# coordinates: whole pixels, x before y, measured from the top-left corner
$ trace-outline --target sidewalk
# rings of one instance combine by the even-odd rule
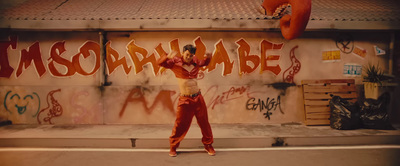
[[[169,148],[169,144],[168,137],[171,135],[172,125],[9,125],[0,127],[0,147],[65,147],[88,148],[135,148],[140,149]],[[312,127],[299,124],[265,125],[267,124],[212,124],[213,131],[215,140],[213,145],[217,148],[258,148],[278,146],[327,146],[350,145],[400,145],[400,127],[396,126],[397,130],[375,130],[369,129],[347,130],[338,130],[332,129],[328,126],[320,126]],[[202,147],[200,128],[196,125],[192,125],[188,133],[180,147],[191,149]]]

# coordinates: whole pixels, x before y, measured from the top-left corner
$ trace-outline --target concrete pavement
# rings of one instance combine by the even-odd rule
[[[81,148],[112,148],[157,149],[168,149],[169,145],[168,138],[171,133],[172,125],[8,125],[0,127],[0,147],[26,147]],[[265,124],[211,124],[213,131],[215,140],[213,144],[215,148],[260,148],[278,146],[296,147],[305,146],[323,146],[356,145],[400,145],[400,130],[399,126],[395,126],[397,130],[376,130],[368,129],[346,130],[338,130],[332,129],[328,126],[316,126],[312,127],[294,123],[290,124],[269,125]],[[180,148],[187,149],[202,148],[200,128],[196,125],[192,125]]]
[[[216,149],[218,153],[214,156],[210,156],[202,149],[186,149],[178,151],[178,157],[169,157],[168,153],[168,149],[145,149],[81,148],[0,148],[0,162],[2,166],[103,166],[108,166],[112,165],[119,166],[183,166],[244,166],[267,166],[339,166],[400,166],[400,145],[383,145],[375,146],[371,146],[337,146],[325,147],[321,146],[315,147],[274,147],[266,148],[240,149]]]

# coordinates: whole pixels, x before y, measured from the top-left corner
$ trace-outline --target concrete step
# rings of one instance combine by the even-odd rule
[[[59,147],[82,148],[126,148],[149,149],[169,149],[169,143],[168,138],[171,133],[172,125],[9,125],[0,127],[0,147]],[[376,130],[368,129],[346,130],[338,130],[332,129],[328,126],[323,126],[311,127],[298,124],[268,125],[262,124],[212,124],[214,136],[214,148],[258,148],[280,146],[326,146],[359,145],[400,145],[400,130]],[[201,133],[198,125],[192,125],[188,133],[182,142],[180,148],[194,149],[203,147],[201,140]]]

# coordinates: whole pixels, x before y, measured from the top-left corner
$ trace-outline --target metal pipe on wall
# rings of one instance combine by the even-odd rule
[[[101,79],[100,77],[101,83],[100,81],[101,86],[107,86],[111,85],[111,82],[108,81],[108,76],[106,66],[106,50],[107,52],[106,44],[108,41],[106,35],[107,37],[107,32],[103,31],[99,31],[100,48],[101,52],[102,63],[104,63],[100,66],[102,66],[102,74],[100,75]]]

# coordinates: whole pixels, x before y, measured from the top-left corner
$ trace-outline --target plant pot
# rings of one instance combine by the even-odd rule
[[[386,92],[392,92],[397,85],[396,83],[389,83],[383,82],[382,84],[371,82],[364,82],[364,90],[365,98],[369,98],[377,100],[379,97],[381,95]]]

